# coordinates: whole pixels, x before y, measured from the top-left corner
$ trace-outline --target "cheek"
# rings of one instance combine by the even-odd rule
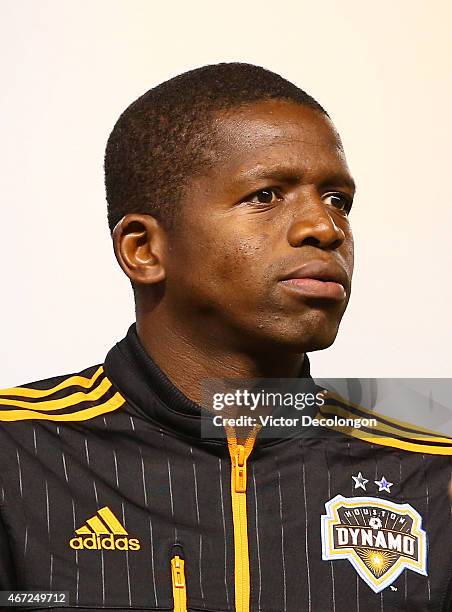
[[[171,285],[178,294],[185,292],[199,295],[217,295],[218,299],[228,293],[230,301],[246,300],[246,294],[254,294],[253,287],[257,289],[265,280],[265,273],[268,268],[268,235],[264,234],[257,236],[252,233],[241,234],[234,228],[222,228],[218,223],[217,227],[197,225],[196,227],[186,224],[184,230],[173,243],[168,253],[167,267],[168,271],[167,278],[172,280]]]
[[[337,250],[337,254],[341,260],[342,264],[348,273],[349,277],[351,278],[353,272],[354,264],[354,243],[353,234],[350,226],[348,223],[341,226],[341,228],[344,232],[345,238],[343,242]]]
[[[354,244],[353,237],[350,233],[350,238],[347,243],[346,253],[345,258],[346,264],[348,268],[351,277],[354,267]]]
[[[260,231],[254,226],[244,222],[240,223],[236,218],[225,219],[225,218],[198,219],[198,223],[191,222],[188,230],[195,242],[191,244],[186,242],[186,233],[183,237],[184,255],[203,268],[213,269],[223,278],[231,280],[239,276],[253,278],[254,274],[268,247],[268,234]]]
[[[254,285],[259,285],[265,278],[265,270],[269,267],[266,264],[268,255],[267,250],[268,242],[266,236],[257,237],[250,237],[249,233],[245,237],[233,236],[228,239],[224,239],[221,243],[216,242],[215,249],[222,252],[222,256],[219,262],[218,269],[218,273],[223,280],[233,284],[237,282],[242,284],[247,282],[247,286]]]

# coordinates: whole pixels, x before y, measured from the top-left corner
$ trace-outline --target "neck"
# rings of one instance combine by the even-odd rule
[[[218,342],[212,334],[201,335],[193,330],[185,328],[173,320],[169,321],[163,316],[140,316],[137,312],[137,331],[142,345],[158,366],[181,392],[193,402],[202,403],[202,380],[209,378],[294,378],[299,376],[304,360],[304,354],[283,352],[270,348],[266,350],[242,351],[232,348],[223,342]]]

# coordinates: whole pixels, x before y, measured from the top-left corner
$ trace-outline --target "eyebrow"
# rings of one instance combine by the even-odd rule
[[[260,179],[273,180],[291,185],[298,183],[302,180],[302,174],[299,173],[284,167],[276,167],[272,169],[254,169],[246,171],[238,176],[238,180],[258,180]],[[329,175],[323,180],[321,182],[321,186],[326,187],[331,185],[348,187],[353,193],[356,189],[356,184],[352,177],[348,174],[337,172]]]
[[[343,186],[348,188],[355,193],[356,189],[356,184],[354,180],[350,175],[341,173],[333,173],[327,177],[324,181],[321,181],[321,185],[327,187],[325,186],[334,185]]]

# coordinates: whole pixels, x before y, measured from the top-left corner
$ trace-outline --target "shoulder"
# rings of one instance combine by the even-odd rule
[[[36,420],[41,421],[70,422],[85,421],[118,409],[124,404],[125,400],[106,375],[102,365],[95,365],[76,373],[58,376],[6,389],[0,389],[0,427],[7,423],[11,422]]]
[[[365,408],[357,404],[345,401],[343,397],[329,392],[326,401],[319,414],[327,420],[326,426],[330,429],[363,442],[404,451],[429,455],[452,455],[452,437],[420,426],[406,421],[397,419]]]

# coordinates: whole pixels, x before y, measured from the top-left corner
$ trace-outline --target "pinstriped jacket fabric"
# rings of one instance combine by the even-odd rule
[[[421,440],[399,425],[386,423],[392,433],[380,438],[377,429],[371,443],[349,435],[302,436],[296,431],[284,438],[257,437],[248,456],[244,491],[234,492],[234,460],[227,441],[201,438],[199,431],[200,408],[180,393],[142,349],[133,325],[126,337],[110,351],[104,364],[70,376],[64,376],[0,392],[0,589],[68,591],[70,608],[81,610],[106,609],[281,612],[369,612],[451,610],[452,558],[450,512],[447,491],[451,470],[452,444],[444,438]],[[34,603],[34,609],[46,609],[44,604]]]

